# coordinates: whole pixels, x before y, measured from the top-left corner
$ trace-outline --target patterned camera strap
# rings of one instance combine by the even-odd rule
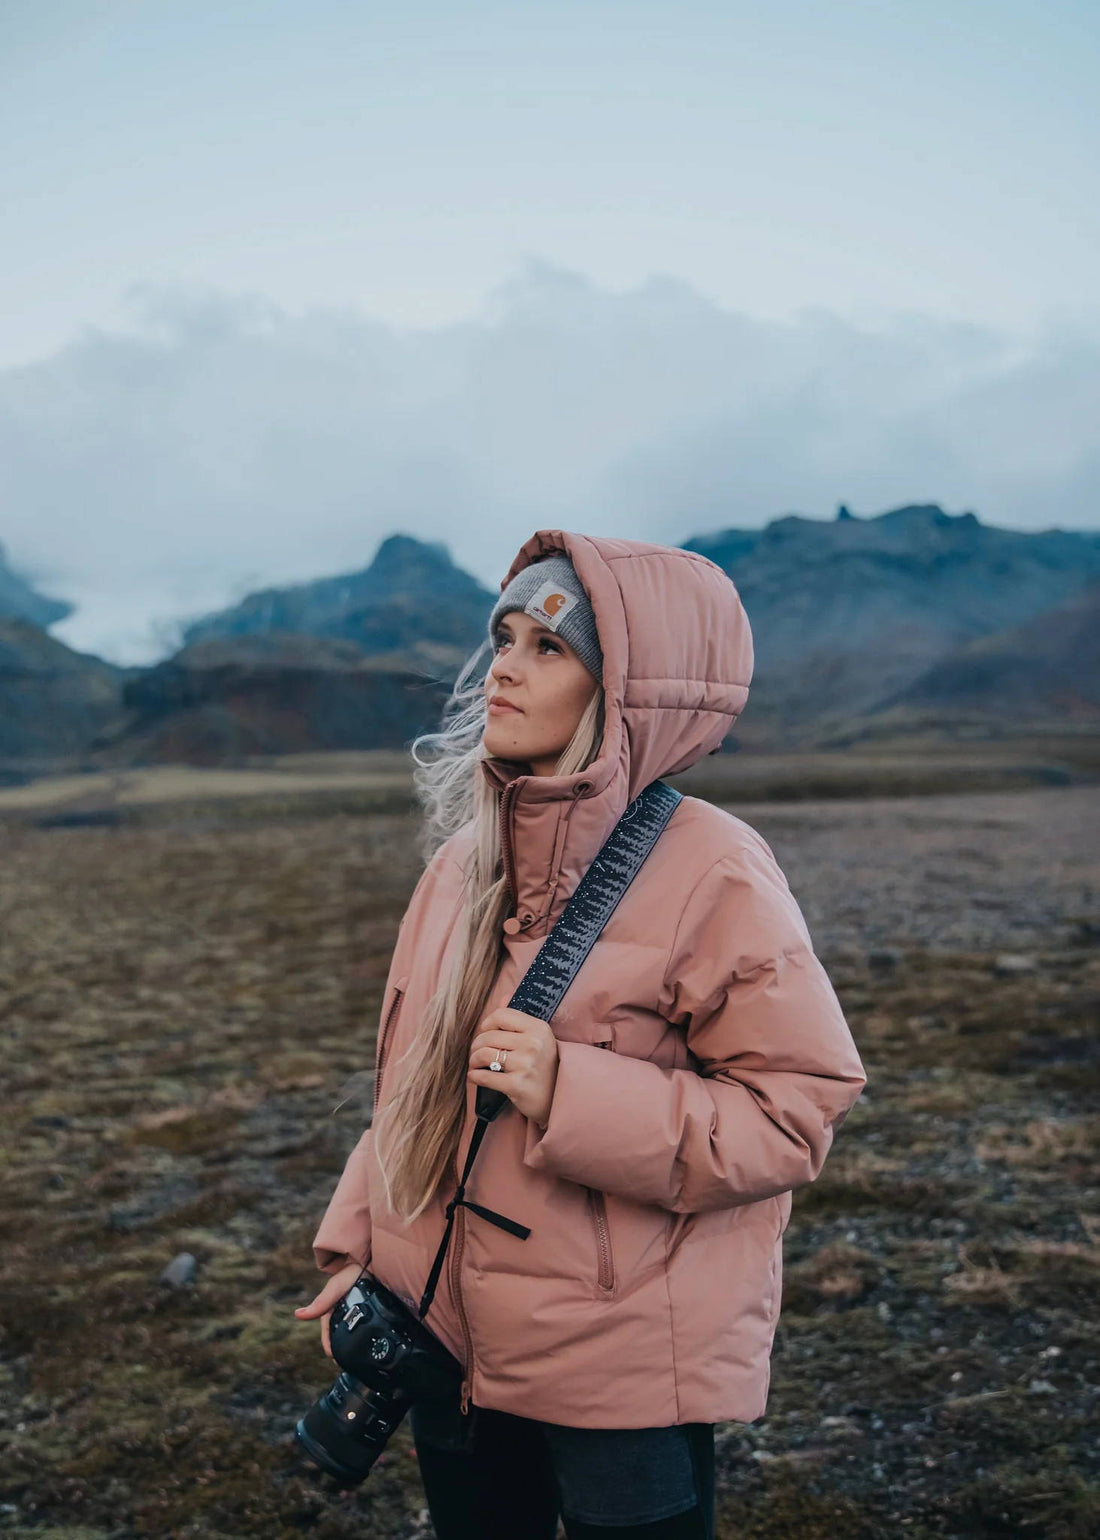
[[[677,790],[658,780],[646,787],[629,805],[588,868],[510,1000],[508,1007],[550,1021],[611,915],[656,842],[683,796]],[[509,1100],[502,1092],[480,1085],[476,1100],[476,1122],[460,1183],[446,1210],[447,1225],[419,1307],[420,1320],[425,1316],[435,1292],[459,1205],[465,1208],[523,1240],[530,1235],[530,1229],[466,1198],[465,1191],[470,1172],[488,1125]]]

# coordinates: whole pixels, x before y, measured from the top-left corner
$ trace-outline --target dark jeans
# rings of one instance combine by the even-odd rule
[[[700,1423],[645,1429],[581,1429],[543,1422],[477,1407],[463,1437],[457,1413],[415,1405],[409,1417],[429,1511],[437,1540],[554,1540],[560,1515],[568,1540],[644,1540],[714,1540],[714,1424]]]

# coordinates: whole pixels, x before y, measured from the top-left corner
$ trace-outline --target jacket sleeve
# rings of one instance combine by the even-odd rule
[[[367,1145],[372,1131],[368,1128],[351,1151],[312,1244],[315,1261],[320,1270],[332,1274],[354,1260],[363,1268],[368,1267],[371,1253],[369,1200],[365,1166]]]
[[[556,1084],[546,1129],[528,1119],[524,1163],[578,1183],[680,1213],[737,1206],[789,1191],[817,1178],[836,1132],[866,1084],[864,1069],[830,980],[815,953],[804,918],[767,843],[758,837],[715,862],[697,884],[679,920],[665,970],[661,1014],[684,1031],[692,1063],[686,1068],[665,1068],[586,1043],[560,1041]]]
[[[349,1155],[312,1243],[314,1259],[318,1268],[331,1274],[354,1260],[364,1267],[369,1265],[371,1253],[371,1227],[367,1157],[372,1131],[368,1126]],[[420,912],[442,867],[450,860],[454,839],[453,835],[435,854],[421,874],[401,920],[382,1000],[388,1000],[391,988],[409,970]],[[377,1072],[377,1041],[374,1066]]]

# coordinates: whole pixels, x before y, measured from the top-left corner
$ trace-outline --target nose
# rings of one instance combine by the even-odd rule
[[[494,658],[489,670],[491,676],[501,682],[515,678],[517,674],[517,669],[514,661],[509,661],[512,654],[505,652]]]

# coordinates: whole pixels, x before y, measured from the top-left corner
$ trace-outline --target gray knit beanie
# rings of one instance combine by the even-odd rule
[[[519,571],[503,591],[491,614],[488,627],[491,640],[499,618],[510,611],[520,611],[529,615],[564,639],[597,680],[602,680],[603,656],[591,603],[577,576],[572,562],[565,553],[555,553],[529,564]]]

